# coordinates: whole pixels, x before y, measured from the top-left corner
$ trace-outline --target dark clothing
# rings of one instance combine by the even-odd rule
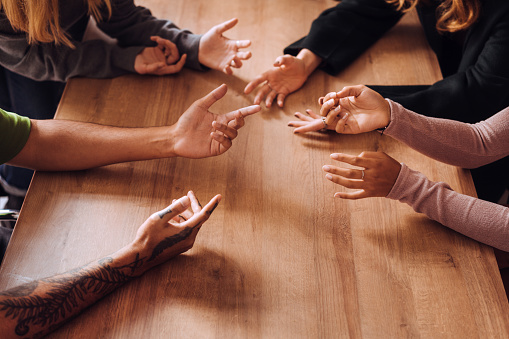
[[[405,107],[421,114],[472,123],[486,119],[509,105],[509,0],[483,0],[481,6],[481,11],[477,22],[464,32],[452,33],[439,33],[436,29],[436,5],[424,5],[416,7],[427,39],[437,57],[444,79],[430,86],[369,86],[384,96],[400,103]],[[284,52],[295,56],[302,48],[307,48],[323,59],[321,69],[334,76],[347,66],[399,21],[401,14],[383,0],[344,0],[336,6],[325,11],[313,22],[309,35],[287,47]],[[509,160],[503,160],[491,164],[489,168],[484,167],[472,171],[479,197],[491,201],[496,201],[509,182],[508,170]]]

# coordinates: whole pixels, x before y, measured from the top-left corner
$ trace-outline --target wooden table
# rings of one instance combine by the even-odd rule
[[[335,191],[341,189],[326,180],[320,166],[330,163],[329,154],[336,151],[357,154],[365,150],[382,150],[432,179],[447,181],[456,191],[476,195],[468,171],[432,161],[388,137],[373,133],[355,136],[328,134],[295,136],[287,125],[296,111],[317,107],[317,97],[348,84],[430,84],[441,77],[436,60],[426,44],[416,16],[413,12],[346,70],[334,78],[317,71],[299,92],[288,97],[284,109],[274,107],[249,118],[231,150],[219,157],[200,160],[170,159],[120,164],[86,171],[36,174],[0,272],[0,290],[34,279],[66,271],[112,253],[133,239],[138,227],[150,214],[193,189],[203,201],[220,192],[225,197],[199,235],[194,248],[109,295],[53,334],[53,338],[210,338],[360,338],[439,337],[476,338],[509,336],[509,308],[492,249],[447,229],[401,203],[382,198],[347,201],[332,198]],[[159,77],[130,75],[110,80],[75,79],[69,82],[56,117],[123,126],[152,126],[174,123],[190,104],[224,82],[230,87],[226,98],[212,106],[214,112],[227,112],[250,104],[254,96],[243,95],[244,84],[271,64],[286,45],[306,34],[313,19],[334,1],[273,1],[267,0],[233,1],[142,0],[158,17],[169,18],[199,34],[230,17],[238,17],[241,23],[225,35],[233,39],[251,38],[253,57],[232,77],[213,71],[203,73],[187,70],[173,76]]]

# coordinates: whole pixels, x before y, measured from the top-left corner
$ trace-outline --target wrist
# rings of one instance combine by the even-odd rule
[[[311,51],[305,48],[300,51],[296,57],[297,58],[303,60],[306,75],[308,76],[319,66],[322,61],[322,59]]]
[[[380,134],[383,134],[388,126],[389,126],[391,119],[391,107],[388,101],[387,100],[383,100],[384,105],[383,109],[384,115],[383,113],[384,119],[381,121],[380,126],[380,127],[376,129],[378,131],[382,133]]]
[[[144,251],[142,246],[135,241],[125,246],[116,252],[109,256],[112,260],[112,265],[115,267],[121,267],[129,269],[123,273],[127,276],[134,278],[138,277],[142,275],[150,268],[147,264],[148,254]]]
[[[162,131],[162,138],[163,142],[161,143],[161,147],[160,151],[164,158],[176,157],[177,155],[175,150],[176,140],[176,128],[175,124],[170,126],[165,126],[163,130]]]

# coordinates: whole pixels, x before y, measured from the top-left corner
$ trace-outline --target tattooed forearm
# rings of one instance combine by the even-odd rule
[[[65,275],[43,279],[20,286],[5,292],[0,295],[7,298],[0,298],[0,311],[5,318],[16,321],[15,333],[19,336],[25,336],[30,330],[30,326],[36,326],[43,327],[58,324],[89,304],[90,300],[94,301],[110,292],[134,277],[134,271],[143,264],[144,258],[139,259],[139,253],[133,261],[126,265],[115,267],[111,258],[102,259],[95,267],[88,266],[77,271],[73,271]],[[44,292],[36,291],[39,286],[48,286]]]

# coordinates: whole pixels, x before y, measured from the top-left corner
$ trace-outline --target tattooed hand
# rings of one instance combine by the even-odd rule
[[[169,206],[165,209],[151,215],[139,229],[135,240],[133,244],[135,248],[139,248],[138,252],[142,258],[146,258],[146,264],[143,270],[148,269],[192,248],[199,230],[202,225],[208,218],[221,200],[221,195],[217,195],[210,200],[203,209],[194,193],[190,190],[187,195],[176,200]]]
[[[244,126],[244,118],[261,110],[261,106],[257,105],[246,107],[221,115],[210,112],[209,108],[226,94],[228,88],[224,84],[211,92],[205,97],[194,102],[188,110],[182,115],[178,121],[172,128],[173,142],[173,154],[183,157],[192,158],[201,158],[219,155],[225,152],[231,147],[233,139],[237,137],[237,130]]]
[[[67,320],[75,316],[82,310],[125,283],[149,269],[190,249],[193,245],[200,227],[209,217],[220,201],[222,196],[216,194],[203,209],[192,191],[185,196],[175,201],[165,209],[150,216],[139,229],[134,241],[110,256],[71,271],[25,284],[0,293],[0,333],[2,338],[40,337],[52,331]]]

